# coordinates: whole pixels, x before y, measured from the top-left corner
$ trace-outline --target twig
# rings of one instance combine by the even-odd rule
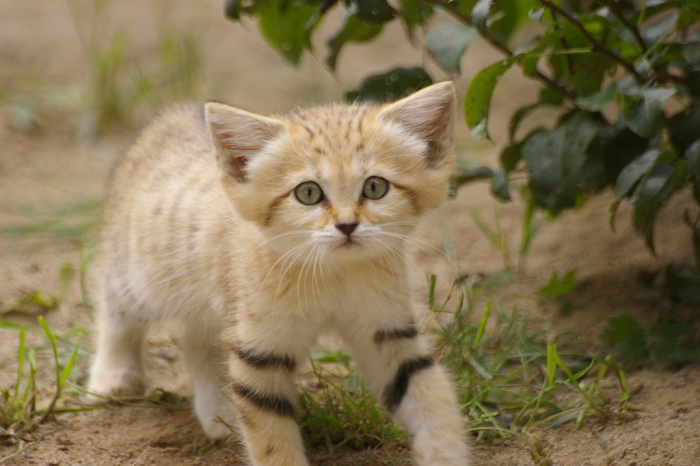
[[[571,15],[550,1],[548,0],[538,0],[541,4],[562,16],[569,22],[575,26],[586,38],[592,45],[594,49],[606,55],[620,64],[626,71],[633,76],[638,83],[643,84],[646,80],[634,67],[633,65],[615,53],[611,51],[602,44],[594,37],[590,33],[577,18]]]
[[[573,102],[576,98],[576,95],[560,84],[543,74],[539,70],[535,70],[535,74],[536,78],[555,91]],[[467,16],[445,0],[432,0],[434,4],[438,5],[444,9],[452,16],[461,22],[470,26],[473,26],[473,22],[470,17]],[[481,35],[486,41],[506,55],[509,58],[516,54],[506,46],[494,38],[486,35]]]
[[[647,50],[647,46],[638,28],[633,25],[629,21],[624,15],[617,7],[613,1],[609,0],[601,0],[602,3],[608,6],[613,14],[631,31],[635,38],[638,43],[644,52],[648,51]]]

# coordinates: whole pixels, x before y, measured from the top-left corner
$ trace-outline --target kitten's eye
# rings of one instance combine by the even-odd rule
[[[295,188],[294,192],[297,200],[303,204],[308,205],[313,205],[319,203],[323,198],[323,192],[320,186],[316,183],[311,181],[307,181],[300,184]]]
[[[387,193],[389,186],[388,181],[383,178],[374,176],[367,179],[364,184],[362,192],[363,196],[369,199],[376,200],[382,198]]]

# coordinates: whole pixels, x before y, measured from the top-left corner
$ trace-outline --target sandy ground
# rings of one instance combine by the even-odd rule
[[[39,212],[102,196],[111,165],[133,138],[135,131],[117,131],[88,140],[75,137],[79,90],[86,85],[88,69],[80,40],[89,1],[23,2],[0,0],[0,226],[27,223]],[[651,325],[670,302],[658,280],[640,279],[663,271],[669,265],[686,266],[692,263],[688,229],[680,221],[684,209],[697,210],[689,196],[674,197],[657,222],[657,256],[652,256],[631,229],[629,208],[620,208],[616,233],[609,231],[607,209],[612,197],[605,193],[539,229],[525,266],[500,294],[527,296],[544,285],[552,272],[577,268],[579,284],[570,298],[577,303],[575,310],[565,317],[524,297],[520,306],[545,319],[548,329],[575,330],[585,335],[593,348],[608,316],[633,314],[642,325]],[[341,56],[336,77],[323,70],[319,59],[307,56],[296,70],[286,64],[260,40],[252,23],[244,27],[223,20],[221,2],[113,1],[105,36],[121,28],[128,29],[134,61],[156,54],[156,24],[167,3],[170,20],[184,28],[193,23],[202,27],[201,38],[204,48],[201,99],[214,98],[262,113],[339,99],[367,73],[422,61],[422,51],[406,46],[400,34],[384,34],[372,48],[351,47]],[[114,408],[62,415],[29,433],[37,441],[7,464],[67,465],[72,464],[236,464],[238,450],[234,444],[204,448],[208,444],[189,408],[191,390],[179,349],[166,331],[157,333],[148,345],[149,367],[154,385],[176,393],[179,410]],[[700,367],[694,364],[673,372],[651,365],[627,375],[636,412],[628,421],[601,424],[592,419],[580,429],[567,425],[558,429],[534,432],[557,465],[700,465]],[[467,186],[437,214],[430,215],[417,236],[442,249],[436,224],[441,220],[454,245],[460,273],[489,275],[503,270],[503,260],[468,216],[474,211],[491,223],[499,211],[514,263],[523,209],[517,202],[501,206],[490,197],[486,183]],[[79,264],[78,248],[58,239],[20,240],[0,237],[0,301],[8,302],[33,289],[59,294],[59,269],[66,263]],[[492,133],[497,140],[505,134],[505,118],[526,99],[533,87],[511,74],[505,77],[494,98]],[[524,442],[514,440],[474,447],[474,464],[533,464]],[[495,164],[495,148],[471,140],[462,122],[457,127],[458,153],[472,164]],[[0,328],[0,388],[13,386],[17,331]],[[342,449],[331,453],[321,446],[310,451],[313,465],[360,465],[368,453]],[[423,273],[436,273],[442,289],[457,272],[438,256],[417,250],[416,262]],[[456,83],[462,92],[477,69],[498,57],[494,52],[477,43],[464,59],[465,76]],[[13,130],[19,100],[26,99],[38,109],[37,128],[27,132]],[[90,326],[84,310],[75,304],[81,297],[75,282],[69,291],[67,311],[75,325]],[[385,464],[411,457],[407,451],[392,445],[387,452],[374,452],[366,464]],[[1,318],[36,327],[36,313],[14,313]],[[68,329],[58,310],[44,314],[51,327],[59,333]],[[38,376],[42,393],[48,393],[53,382],[51,371],[44,367]],[[80,382],[85,380],[88,358],[80,357],[75,370]],[[0,459],[18,448],[0,437]],[[697,309],[684,307],[681,313],[697,316]],[[41,341],[30,334],[29,343]]]

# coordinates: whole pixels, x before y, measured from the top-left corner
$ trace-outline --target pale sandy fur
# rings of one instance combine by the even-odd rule
[[[294,411],[297,401],[293,375],[322,333],[335,332],[344,340],[371,390],[412,433],[415,462],[421,465],[468,465],[465,436],[454,393],[444,371],[432,361],[430,344],[416,331],[422,309],[414,304],[407,274],[406,242],[420,215],[443,200],[454,161],[451,144],[454,92],[450,83],[441,83],[388,106],[340,105],[264,117],[212,102],[205,107],[181,106],[167,111],[144,131],[113,173],[100,256],[102,264],[98,347],[88,387],[96,392],[116,396],[143,394],[147,384],[142,362],[142,343],[148,326],[159,321],[182,321],[185,358],[195,389],[195,410],[207,435],[219,439],[232,433],[226,424],[239,428],[251,463],[258,465],[307,465]],[[305,206],[294,193],[295,187],[306,181],[316,181],[324,193],[323,202]],[[368,177],[381,177],[390,183],[385,196],[374,200],[362,195]],[[350,236],[340,229],[352,224]]]

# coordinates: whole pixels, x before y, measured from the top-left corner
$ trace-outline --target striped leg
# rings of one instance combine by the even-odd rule
[[[361,331],[343,337],[350,346],[359,368],[365,374],[369,386],[396,418],[408,428],[413,437],[413,451],[416,464],[423,466],[452,466],[469,464],[468,450],[455,395],[445,372],[435,363],[426,340],[419,334],[415,326],[410,325],[400,328],[381,328],[371,334]]]
[[[295,359],[287,354],[266,351],[242,344],[233,350],[229,362],[232,383],[230,394],[236,408],[239,422],[251,461],[255,465],[282,465],[299,466],[308,464],[304,452],[303,444],[296,417],[296,402],[297,396],[294,384]]]

